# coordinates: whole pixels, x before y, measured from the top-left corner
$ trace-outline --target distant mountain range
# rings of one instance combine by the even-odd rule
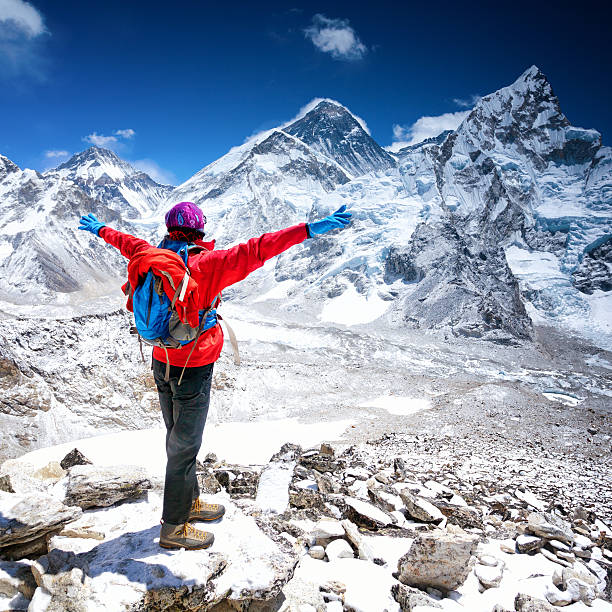
[[[78,214],[91,211],[110,224],[157,241],[164,211],[175,201],[191,200],[203,207],[219,247],[326,214],[345,203],[355,215],[354,224],[339,234],[311,240],[287,252],[231,293],[234,300],[265,301],[288,313],[308,312],[334,323],[367,323],[449,329],[458,334],[505,342],[533,337],[533,322],[561,325],[601,343],[612,342],[612,331],[606,313],[612,306],[612,149],[602,146],[600,133],[570,125],[548,80],[533,66],[509,86],[482,98],[456,130],[392,153],[379,146],[347,108],[331,100],[322,100],[295,121],[252,137],[175,188],[158,184],[108,150],[92,147],[44,174],[22,169],[0,155],[0,298],[14,302],[57,299],[59,294],[95,289],[96,285],[124,273],[120,256],[76,230]]]

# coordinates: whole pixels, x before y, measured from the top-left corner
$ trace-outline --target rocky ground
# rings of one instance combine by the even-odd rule
[[[308,450],[287,443],[263,465],[231,465],[209,453],[198,465],[198,476],[205,498],[223,503],[228,511],[222,520],[205,528],[215,533],[216,541],[208,551],[165,551],[158,546],[161,481],[141,466],[95,466],[78,450],[33,472],[27,461],[6,462],[0,501],[0,609],[37,611],[144,610],[215,610],[329,612],[337,611],[390,612],[417,610],[550,611],[557,608],[611,610],[612,531],[592,508],[565,505],[563,498],[543,498],[534,492],[534,479],[526,474],[521,486],[483,478],[477,471],[463,471],[418,460],[397,436],[387,435],[382,440],[341,449],[327,443]]]

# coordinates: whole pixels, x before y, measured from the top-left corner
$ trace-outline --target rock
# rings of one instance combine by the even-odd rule
[[[65,470],[67,470],[72,467],[76,465],[90,465],[93,463],[85,457],[76,447],[66,455],[60,462],[60,466]]]
[[[344,477],[351,477],[357,480],[367,481],[372,475],[370,471],[364,468],[360,467],[351,467],[346,469],[344,473]]]
[[[545,595],[547,600],[554,606],[565,606],[570,605],[573,601],[572,594],[560,590],[552,585],[547,585]]]
[[[514,608],[516,612],[556,612],[556,609],[545,601],[523,593],[520,593],[516,595],[514,603]]]
[[[537,510],[542,511],[546,508],[546,504],[542,501],[537,498],[533,493],[528,490],[517,489],[514,494],[518,499],[522,501],[527,505]]]
[[[453,491],[444,485],[432,480],[429,480],[424,483],[424,486],[433,491],[437,494],[443,496],[450,498],[453,494]]]
[[[510,540],[504,540],[500,542],[500,550],[505,553],[510,554],[515,554],[516,552],[516,543],[514,540],[508,539]]]
[[[318,560],[323,560],[325,557],[325,549],[323,546],[317,545],[309,548],[308,552],[311,557]]]
[[[341,558],[353,558],[354,556],[353,550],[346,540],[342,539],[337,539],[328,544],[325,550],[327,556],[330,561],[334,559]]]
[[[269,463],[281,462],[290,463],[294,463],[298,460],[302,453],[302,448],[298,445],[291,443],[284,443],[278,452],[273,455],[270,459]]]
[[[558,550],[554,552],[559,558],[571,564],[575,561],[576,557],[573,553],[569,553],[564,551]]]
[[[316,523],[312,532],[311,535],[317,545],[326,546],[332,541],[341,538],[345,537],[345,529],[342,523],[339,520],[323,518]]]
[[[378,507],[389,513],[396,511],[403,507],[402,499],[395,493],[394,489],[387,490],[381,487],[374,487],[372,488],[368,488],[368,495],[371,501]]]
[[[476,509],[468,507],[454,505],[449,502],[436,500],[435,505],[448,520],[448,523],[460,526],[463,529],[483,529],[483,522],[482,518]]]
[[[219,606],[216,610],[276,610],[280,591],[292,576],[299,557],[298,549],[281,537],[275,542],[259,528],[254,518],[245,514],[230,500],[224,500],[226,507],[223,529],[215,532],[216,542],[211,550],[192,552],[163,552],[157,541],[159,533],[158,515],[161,510],[161,500],[156,496],[149,501],[86,513],[105,524],[109,517],[116,517],[112,537],[91,547],[91,542],[66,538],[53,538],[54,549],[37,563],[34,571],[37,582],[51,595],[48,611],[123,610],[159,612],[163,610],[204,610]]]
[[[566,544],[558,540],[548,540],[547,545],[556,551],[563,551],[568,552],[570,551],[570,547]]]
[[[521,534],[516,539],[516,546],[519,552],[523,553],[527,553],[536,550],[540,549],[544,544],[544,540],[536,536]]]
[[[533,512],[528,515],[528,528],[531,533],[549,539],[554,539],[569,543],[573,543],[575,538],[570,523],[551,513],[545,513]]]
[[[345,517],[357,525],[368,529],[375,530],[383,528],[390,524],[394,524],[395,518],[369,503],[364,501],[349,497],[344,498],[346,506],[345,513]]]
[[[485,589],[498,587],[500,585],[503,575],[503,565],[500,561],[497,565],[493,567],[479,563],[475,565],[474,572],[475,574],[481,584]]]
[[[544,548],[539,551],[544,557],[553,562],[564,566],[565,567],[570,567],[571,565],[570,563],[558,557],[550,551]]]
[[[500,560],[491,555],[478,555],[478,562],[482,565],[490,567],[495,567],[500,564]]]
[[[219,482],[216,477],[211,474],[201,473],[197,473],[196,476],[201,492],[203,492],[211,494],[215,494],[222,490],[221,484]]]
[[[433,522],[438,523],[444,520],[444,516],[438,508],[429,502],[421,498],[414,495],[405,489],[401,491],[400,496],[405,505],[407,513],[415,520],[425,522]]]
[[[334,449],[333,448],[330,444],[326,443],[322,443],[320,449],[320,454],[323,455],[327,455],[332,457],[332,459],[335,455]]]
[[[51,480],[56,482],[62,478],[66,475],[66,469],[65,471],[57,461],[53,461],[45,466],[35,471],[32,476],[41,480]]]
[[[213,475],[219,483],[228,493],[232,498],[255,498],[257,490],[260,472],[252,468],[235,465],[229,465],[213,470]]]
[[[15,491],[11,483],[10,476],[8,475],[3,475],[1,476],[0,477],[0,491],[11,493],[15,493]]]
[[[0,492],[0,556],[11,559],[20,559],[32,550],[46,549],[46,539],[49,535],[57,533],[63,528],[65,524],[76,519],[81,516],[81,508],[68,507],[50,495],[38,493],[29,493],[26,498],[16,494]]]
[[[374,562],[374,554],[371,548],[359,531],[356,525],[349,520],[346,519],[342,521],[342,525],[345,531],[346,536],[348,540],[358,552],[359,559]]]
[[[392,588],[392,594],[394,598],[398,603],[402,612],[411,612],[416,606],[426,606],[432,608],[442,609],[442,606],[433,598],[418,589],[404,585],[405,584],[395,583]]]
[[[574,602],[581,601],[589,606],[599,596],[598,580],[587,568],[578,563],[572,568],[565,568],[562,572],[562,586],[565,591],[571,595]]]
[[[335,460],[334,456],[326,453],[322,453],[318,451],[307,451],[302,453],[298,460],[300,464],[309,469],[315,469],[320,472],[338,472],[341,462]]]
[[[71,506],[78,506],[84,509],[99,507],[107,507],[122,501],[138,499],[152,486],[147,473],[144,469],[137,466],[116,466],[108,467],[89,465],[77,465],[69,469],[67,478],[56,485],[65,487],[64,503]]]
[[[465,535],[453,535],[442,532],[432,532],[425,534],[419,534],[408,551],[398,562],[399,581],[410,586],[439,588],[447,591],[455,589],[464,582],[470,571],[469,563],[472,555],[475,551],[478,540],[477,536]]]
[[[321,493],[326,494],[336,494],[340,493],[341,489],[340,483],[335,480],[330,474],[326,474],[318,472],[317,470],[313,470],[314,472],[314,478],[318,489]]]
[[[324,503],[323,499],[319,492],[309,488],[293,488],[289,490],[289,502],[290,506],[301,509],[310,508],[319,508],[323,507]]]
[[[28,561],[0,561],[0,599],[3,595],[12,598],[20,594],[22,595],[24,599],[30,600],[33,596],[36,588],[36,584]]]

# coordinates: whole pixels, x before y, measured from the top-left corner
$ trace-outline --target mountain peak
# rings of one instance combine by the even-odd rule
[[[329,99],[316,99],[304,108],[296,120],[283,127],[283,131],[299,139],[310,147],[332,159],[354,176],[359,176],[369,172],[388,169],[394,165],[394,159],[372,139],[365,123],[337,101]]]

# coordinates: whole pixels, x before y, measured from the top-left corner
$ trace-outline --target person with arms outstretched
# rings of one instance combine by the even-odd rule
[[[214,313],[223,289],[242,280],[270,259],[307,239],[348,225],[352,216],[344,206],[331,215],[317,222],[300,224],[275,232],[267,233],[225,250],[214,250],[214,242],[203,242],[206,218],[198,206],[190,202],[179,202],[167,212],[165,218],[167,234],[157,249],[146,241],[110,228],[90,213],[81,217],[79,229],[91,232],[119,250],[130,262],[128,273],[133,287],[132,276],[141,275],[149,265],[163,266],[169,251],[183,254],[188,272],[185,276],[185,288],[190,287],[190,294],[198,303],[189,311],[188,305],[183,308],[184,319],[195,315],[198,332],[194,340],[182,347],[174,348],[155,346],[153,350],[152,367],[166,432],[167,463],[165,478],[160,546],[172,549],[197,549],[210,547],[214,539],[212,534],[192,527],[191,522],[217,520],[226,512],[222,505],[204,503],[199,498],[200,492],[196,477],[196,458],[200,448],[209,406],[214,363],[219,357],[223,344],[223,333]],[[181,284],[170,298],[173,306],[182,304],[185,292]],[[164,269],[163,273],[169,279],[173,275]],[[128,309],[133,295],[130,289]]]

